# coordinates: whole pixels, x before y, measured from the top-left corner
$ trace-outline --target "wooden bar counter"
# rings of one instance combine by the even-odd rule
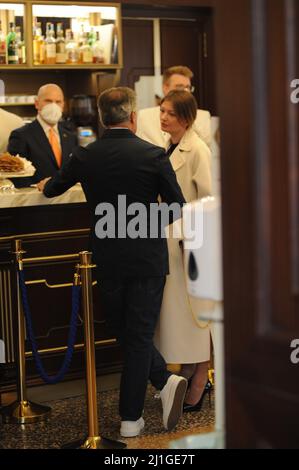
[[[89,214],[83,191],[80,185],[76,185],[64,194],[55,198],[47,199],[35,188],[16,189],[13,193],[0,193],[0,337],[5,342],[5,363],[0,363],[0,393],[16,387],[15,364],[16,358],[15,327],[16,323],[15,294],[13,286],[12,257],[10,252],[12,240],[18,238],[22,240],[26,258],[74,254],[89,249]],[[34,331],[45,369],[50,374],[56,374],[60,367],[65,353],[71,313],[71,288],[68,284],[72,283],[76,262],[62,259],[54,262],[50,260],[41,264],[33,261],[27,264],[24,269],[26,282],[30,281],[27,287]],[[101,310],[97,287],[93,287],[97,370],[101,374],[120,370],[121,364],[120,351],[114,339],[108,336]],[[69,372],[65,379],[83,377],[85,372],[82,318],[80,314],[75,351]],[[30,345],[26,343],[26,356],[27,382],[32,384],[41,382],[34,365]]]

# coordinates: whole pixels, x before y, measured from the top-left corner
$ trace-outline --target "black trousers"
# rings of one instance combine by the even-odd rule
[[[98,279],[102,306],[104,310],[107,324],[112,334],[116,336],[122,347],[124,358],[124,365],[121,380],[120,391],[119,412],[122,420],[136,421],[142,415],[148,380],[159,390],[163,388],[171,374],[167,370],[165,360],[153,345],[153,338],[161,306],[165,281],[165,277],[158,277],[154,278],[144,278],[138,279],[132,278],[123,280],[109,279]]]

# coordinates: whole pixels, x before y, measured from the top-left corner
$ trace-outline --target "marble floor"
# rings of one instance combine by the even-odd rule
[[[0,428],[0,446],[5,449],[56,449],[69,442],[85,438],[87,434],[87,423],[86,408],[85,385],[84,381],[75,381],[49,386],[36,387],[28,389],[28,400],[49,405],[52,410],[51,415],[45,421],[23,425],[1,423]],[[99,434],[104,437],[125,442],[128,449],[166,449],[173,445],[177,439],[181,439],[187,436],[213,431],[214,425],[214,398],[212,392],[210,404],[207,396],[200,412],[184,413],[175,430],[169,433],[164,430],[162,420],[162,412],[160,399],[156,397],[155,389],[149,386],[147,393],[144,412],[145,428],[140,436],[136,438],[125,439],[120,437],[119,432],[120,421],[118,414],[118,396],[119,374],[112,375],[98,378],[98,402]],[[13,402],[14,398],[10,393],[2,397],[2,405]]]

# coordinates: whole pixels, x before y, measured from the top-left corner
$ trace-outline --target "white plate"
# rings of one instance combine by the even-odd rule
[[[25,158],[19,156],[19,155],[15,155],[23,161],[24,166],[24,170],[17,172],[1,172],[0,170],[0,178],[4,178],[27,177],[33,176],[36,170],[35,168],[30,161]]]
[[[14,177],[12,178],[19,177],[28,177],[33,176],[36,171],[34,167],[33,171],[24,171],[24,170],[21,172],[1,172],[0,170],[0,178],[9,178],[7,179]]]

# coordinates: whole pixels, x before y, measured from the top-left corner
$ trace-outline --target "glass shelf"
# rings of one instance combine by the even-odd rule
[[[26,34],[25,27],[25,15],[26,7],[25,3],[5,2],[0,1],[0,20],[1,24],[0,31],[0,67],[17,67],[26,65],[27,60],[26,51],[26,42],[25,38]]]
[[[0,0],[0,19],[2,23],[3,35],[6,39],[9,32],[9,23],[14,22],[21,34],[23,42],[18,63],[8,62],[7,53],[5,62],[0,60],[0,70],[20,70],[33,69],[37,70],[50,69],[118,69],[122,67],[122,49],[120,11],[120,4],[116,3],[83,2],[43,1],[24,0],[20,2],[4,1]]]
[[[60,2],[52,2],[48,4],[41,2],[33,2],[31,7],[32,23],[33,65],[41,67],[54,66],[63,67],[68,66],[80,68],[93,66],[97,67],[118,66],[119,62],[118,52],[119,46],[119,4],[102,5],[98,3],[79,4],[75,2],[71,4]]]
[[[12,107],[23,106],[21,107],[26,106],[34,106],[34,103],[19,102],[17,103],[0,103],[0,106],[4,108],[5,107]]]

